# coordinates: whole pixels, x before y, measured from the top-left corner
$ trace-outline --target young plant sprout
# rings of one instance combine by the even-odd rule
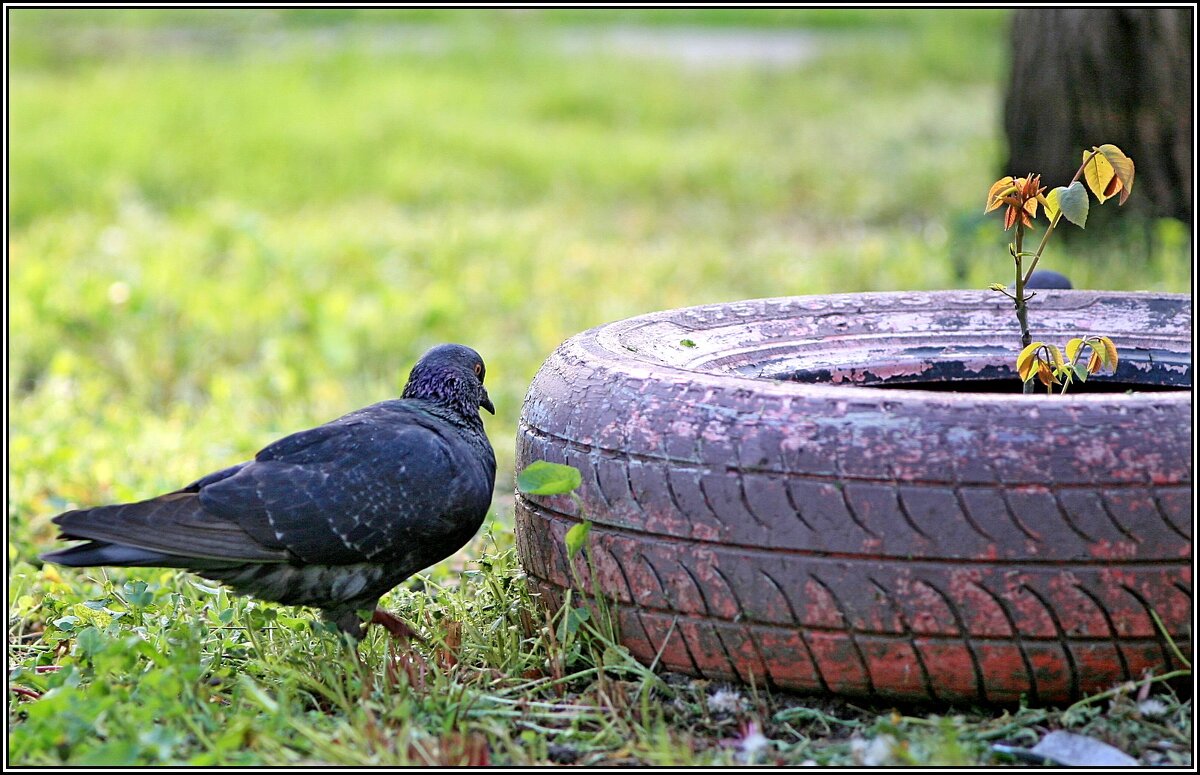
[[[1135,171],[1133,161],[1114,145],[1105,144],[1083,152],[1082,164],[1068,185],[1055,188],[1046,194],[1040,175],[1031,173],[1021,178],[1006,176],[995,182],[988,192],[985,213],[1003,208],[1005,230],[1015,229],[1009,248],[1015,267],[1015,282],[1011,290],[997,282],[988,287],[1012,299],[1021,331],[1022,349],[1017,359],[1017,370],[1027,394],[1033,392],[1035,377],[1051,394],[1054,385],[1061,384],[1063,394],[1075,378],[1081,381],[1105,368],[1115,371],[1118,360],[1116,345],[1107,336],[1089,336],[1071,339],[1066,346],[1067,358],[1056,345],[1033,341],[1028,322],[1028,302],[1036,292],[1026,293],[1026,287],[1042,256],[1049,238],[1063,217],[1083,229],[1089,212],[1088,188],[1101,204],[1114,196],[1122,206],[1132,191]],[[1024,250],[1024,236],[1037,217],[1040,204],[1049,223],[1036,249],[1031,252]],[[1092,352],[1085,365],[1077,362],[1085,346]]]

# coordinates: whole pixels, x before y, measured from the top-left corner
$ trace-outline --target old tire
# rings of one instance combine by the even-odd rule
[[[995,294],[976,292],[854,294],[762,300],[663,311],[602,326],[565,341],[542,366],[526,397],[517,440],[518,470],[536,459],[568,464],[580,469],[595,581],[617,605],[622,642],[641,661],[700,676],[845,695],[960,702],[1059,702],[1178,665],[1172,645],[1154,623],[1156,614],[1184,654],[1190,649],[1192,473],[1190,390],[1033,397],[964,391],[973,379],[1015,379],[1010,366],[1017,335],[1010,306]],[[1106,332],[1120,347],[1120,367],[1113,379],[1148,386],[1191,387],[1191,306],[1186,296],[1042,291],[1031,310],[1035,338],[1061,343],[1082,332]],[[572,583],[562,538],[582,516],[569,497],[517,497],[517,550],[534,586],[553,607]],[[961,379],[947,390],[871,389],[864,384]]]

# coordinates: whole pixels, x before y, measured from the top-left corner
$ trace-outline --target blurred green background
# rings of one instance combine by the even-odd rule
[[[10,10],[9,405],[11,558],[29,559],[53,539],[49,517],[66,507],[150,496],[245,458],[276,437],[398,394],[411,364],[427,347],[445,340],[467,343],[484,354],[497,416],[486,421],[501,464],[498,491],[510,491],[514,432],[525,390],[545,356],[564,338],[600,323],[664,308],[754,297],[851,291],[974,287],[1012,279],[999,218],[981,213],[989,184],[1003,172],[999,113],[1006,63],[1005,10],[536,11],[120,10]],[[1051,246],[1043,265],[1070,274],[1077,286],[1182,291],[1190,286],[1190,232],[1176,221],[1153,221]]]

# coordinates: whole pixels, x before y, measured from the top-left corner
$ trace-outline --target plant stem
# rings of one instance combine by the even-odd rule
[[[1153,620],[1157,628],[1166,640],[1171,650],[1180,663],[1184,665],[1187,670],[1191,670],[1192,666],[1189,660],[1182,654],[1174,640],[1166,628],[1157,612],[1153,609],[1149,609],[1149,613]]]
[[[1024,276],[1024,282],[1028,282],[1044,250],[1048,240],[1062,216],[1061,210],[1056,215],[1047,228],[1036,250],[1028,270]]]
[[[1016,264],[1015,291],[1013,298],[1016,314],[1021,330],[1021,344],[1022,350],[1032,342],[1028,322],[1026,299],[1024,291],[1027,279],[1022,272],[1022,245],[1024,233],[1024,227],[1018,222],[1016,226],[1014,245],[1014,259]],[[1023,384],[1023,394],[1032,394],[1035,388],[1030,380]]]
[[[1083,346],[1080,346],[1076,352],[1075,357],[1071,360],[1070,364],[1072,368],[1072,374],[1074,374],[1075,368],[1083,351]],[[1067,376],[1064,380],[1060,394],[1064,396],[1073,379],[1073,376]]]
[[[1155,676],[1149,676],[1136,682],[1130,681],[1106,691],[1087,697],[1076,702],[1064,711],[1064,715],[1093,703],[1114,697],[1134,690],[1140,685],[1148,685],[1191,675],[1191,669],[1182,669]]]

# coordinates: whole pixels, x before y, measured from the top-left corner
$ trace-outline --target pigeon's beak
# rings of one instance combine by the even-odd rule
[[[491,414],[495,415],[495,408],[486,390],[481,385],[481,394],[480,407],[487,410]]]

